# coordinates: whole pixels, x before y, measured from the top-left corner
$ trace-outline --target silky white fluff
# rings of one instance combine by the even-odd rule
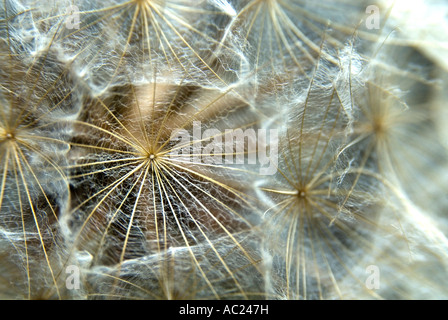
[[[447,299],[448,246],[446,217],[448,178],[446,115],[447,57],[446,4],[441,1],[383,1],[378,4],[379,29],[368,27],[372,12],[366,12],[369,1],[247,0],[133,0],[81,1],[5,0],[0,6],[0,298],[13,299]],[[278,134],[278,142],[268,139],[254,149],[245,146],[242,150],[206,149],[219,160],[242,158],[245,163],[203,162],[197,144],[171,135],[194,132],[196,124],[222,138],[228,128]],[[259,174],[264,164],[247,162],[262,149],[270,154],[275,171],[272,175]],[[73,291],[67,284],[67,266],[79,272],[79,288]],[[369,270],[379,270],[379,288],[372,286]],[[203,147],[213,136],[201,140]],[[181,148],[189,154],[176,154]]]

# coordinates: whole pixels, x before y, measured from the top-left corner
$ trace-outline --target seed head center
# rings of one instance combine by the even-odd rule
[[[307,195],[305,190],[299,190],[298,193],[299,198],[302,199],[306,198]]]
[[[149,5],[151,0],[134,0],[134,4],[135,3],[138,5],[143,5],[147,4]]]
[[[14,137],[14,133],[10,132],[5,132],[2,130],[4,132],[1,132],[0,137],[1,140],[10,141],[14,140],[15,136]]]

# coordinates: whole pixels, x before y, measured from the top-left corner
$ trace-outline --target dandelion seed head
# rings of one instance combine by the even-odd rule
[[[365,11],[370,1],[252,0],[83,0],[58,0],[54,6],[42,6],[35,0],[7,0],[0,3],[0,262],[0,296],[5,298],[50,299],[376,299],[447,297],[447,231],[448,179],[446,113],[446,5],[441,1],[396,1],[394,7],[380,0],[379,16]],[[225,148],[226,129],[248,133],[267,131],[279,138],[258,143],[257,147]],[[365,285],[367,265],[381,270],[381,289],[370,289]],[[66,288],[66,266],[78,271],[80,290]],[[276,171],[271,175],[261,175],[264,148]],[[381,28],[370,30],[367,21],[377,19]]]

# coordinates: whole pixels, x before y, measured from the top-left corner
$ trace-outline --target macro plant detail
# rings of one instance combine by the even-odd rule
[[[212,82],[225,85],[227,80],[217,74],[216,70],[225,69],[221,64],[220,57],[214,54],[214,49],[218,44],[216,33],[221,33],[222,26],[232,13],[221,10],[219,6],[207,1],[196,1],[192,3],[187,1],[143,0],[125,1],[81,1],[74,3],[68,1],[64,4],[57,5],[48,12],[43,12],[41,17],[36,23],[55,35],[57,43],[63,47],[66,60],[74,59],[78,65],[80,75],[90,84],[91,88],[101,93],[110,85],[130,81],[124,70],[128,72],[132,69],[133,81],[150,78],[160,73],[164,74],[169,71],[171,75],[177,72],[190,75],[188,80],[205,84]],[[84,22],[81,28],[67,28],[69,16],[66,9],[75,4],[79,11],[76,17]]]
[[[69,190],[67,177],[63,168],[69,148],[68,139],[70,132],[70,126],[61,126],[60,121],[76,114],[78,105],[76,94],[76,88],[69,70],[64,68],[57,60],[53,51],[48,48],[36,54],[28,65],[21,60],[21,55],[12,44],[18,40],[13,38],[15,20],[11,19],[6,24],[6,39],[8,46],[2,44],[2,50],[0,98],[1,107],[0,116],[0,151],[1,159],[0,211],[2,223],[2,256],[6,255],[6,260],[17,264],[15,268],[2,271],[2,280],[7,281],[11,276],[15,281],[16,288],[20,288],[18,294],[24,298],[34,298],[47,295],[46,286],[50,283],[57,297],[61,297],[58,278],[65,249],[57,225],[62,212],[66,209],[66,202],[69,198]],[[12,16],[22,22],[20,17]]]
[[[82,221],[82,227],[88,234],[87,246],[92,246],[95,242],[90,235],[97,235],[101,238],[93,256],[93,261],[101,260],[102,251],[107,251],[108,238],[112,237],[118,241],[117,234],[123,232],[121,236],[123,243],[116,253],[115,262],[123,263],[128,251],[131,257],[140,250],[159,253],[173,246],[194,246],[203,241],[210,244],[215,236],[230,236],[241,228],[250,228],[250,216],[255,207],[251,202],[244,186],[238,186],[234,181],[245,176],[244,170],[202,162],[193,142],[176,143],[173,133],[180,128],[190,130],[194,120],[213,124],[213,128],[226,127],[232,112],[238,112],[240,119],[248,112],[247,119],[251,116],[246,103],[226,92],[213,92],[187,86],[159,84],[153,84],[128,89],[128,96],[123,97],[120,89],[120,96],[109,99],[95,98],[82,121],[76,122],[72,153],[77,162],[70,166],[73,171],[71,177],[75,183],[74,195],[78,194],[77,189],[92,188],[92,193],[86,200],[78,196],[80,204],[73,209],[74,219]],[[189,156],[192,161],[173,151],[186,148],[191,149]],[[84,208],[88,208],[85,218],[77,217]],[[135,240],[137,248],[128,250]],[[144,244],[140,244],[139,237],[145,238]],[[90,224],[95,232],[90,231]],[[126,212],[132,212],[130,217]]]
[[[350,35],[353,31],[351,25],[356,26],[361,16],[358,8],[366,8],[362,1],[355,4],[345,3],[334,3],[330,1],[322,1],[318,3],[313,3],[309,1],[253,0],[235,2],[239,12],[230,26],[226,39],[231,42],[234,37],[238,41],[242,41],[243,48],[247,50],[244,56],[253,63],[255,69],[261,68],[271,73],[275,73],[280,70],[293,70],[302,76],[307,74],[312,68],[320,53],[320,44],[326,31],[333,27],[342,33],[346,32]],[[332,35],[326,35],[328,43],[339,48],[345,44]],[[344,27],[337,17],[342,17],[343,12],[346,25]],[[334,57],[328,56],[329,60],[336,64]]]
[[[427,241],[425,236],[417,240],[411,234],[420,233],[426,226],[422,217],[412,215],[416,212],[401,189],[409,190],[397,182],[393,168],[400,168],[397,163],[389,164],[390,157],[399,157],[401,149],[386,146],[399,138],[402,130],[421,126],[417,118],[412,122],[406,117],[397,115],[406,108],[406,103],[391,92],[373,83],[364,83],[358,88],[354,80],[350,86],[340,88],[336,82],[344,71],[343,65],[334,71],[332,80],[331,62],[322,59],[316,66],[311,83],[297,96],[291,95],[296,92],[288,88],[284,92],[290,97],[279,103],[284,111],[279,117],[284,129],[279,147],[279,166],[277,175],[257,182],[258,194],[268,208],[264,214],[264,229],[270,230],[265,238],[264,250],[272,257],[270,271],[275,274],[268,286],[275,294],[287,299],[374,298],[394,297],[396,289],[392,283],[383,294],[360,284],[365,276],[365,267],[370,265],[367,261],[375,261],[375,267],[381,266],[382,270],[400,269],[401,274],[411,276],[414,264],[400,265],[412,255],[432,255],[434,265],[443,265],[446,258],[446,244],[442,237],[438,249],[429,254],[424,247],[410,249],[411,246],[420,246]],[[444,284],[422,277],[429,290],[439,293]],[[405,288],[397,294],[412,298],[411,289]],[[367,90],[372,94],[361,96],[367,100],[357,101],[359,91]],[[344,96],[353,97],[348,104],[344,103]],[[384,277],[381,283],[387,285],[391,279]],[[440,237],[440,231],[432,230],[435,235]],[[358,154],[351,154],[356,145]],[[319,74],[325,74],[325,79],[320,78]],[[360,291],[354,291],[352,287],[358,287]],[[397,181],[404,181],[405,175]]]
[[[447,45],[434,29],[411,21],[418,9],[441,22],[440,33],[446,32],[441,15],[448,7],[435,0],[424,3],[306,0],[101,0],[3,0],[0,4],[0,297],[6,299],[288,299],[442,299],[447,297],[448,248],[446,211],[448,186],[446,108],[447,68],[443,53]]]

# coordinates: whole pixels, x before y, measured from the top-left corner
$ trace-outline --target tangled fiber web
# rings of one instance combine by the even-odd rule
[[[0,299],[444,299],[448,298],[448,138],[447,123],[448,57],[448,5],[441,1],[380,1],[374,6],[369,1],[289,0],[2,0],[0,10]]]

